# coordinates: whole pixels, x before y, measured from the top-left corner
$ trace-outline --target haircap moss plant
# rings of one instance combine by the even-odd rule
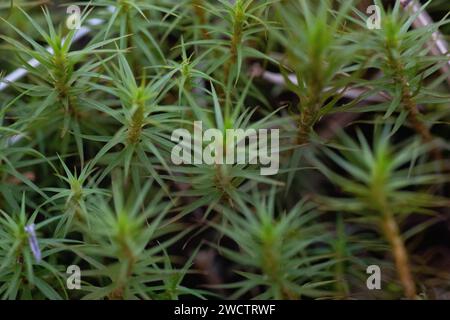
[[[275,30],[275,35],[280,42],[284,43],[287,49],[284,75],[289,89],[298,96],[299,102],[294,116],[297,124],[296,144],[302,145],[310,142],[311,136],[315,123],[326,114],[336,112],[336,105],[348,86],[352,84],[358,86],[359,75],[358,71],[362,68],[355,56],[359,54],[360,47],[357,43],[362,35],[345,26],[345,18],[352,5],[352,1],[348,1],[342,4],[337,12],[332,11],[330,1],[322,1],[315,3],[304,1],[295,1],[289,4],[279,4],[277,10],[284,27],[280,30]],[[295,75],[295,82],[291,80],[286,74],[291,69]],[[285,31],[289,34],[286,38]]]
[[[275,210],[278,206],[276,202],[276,188],[272,187],[267,195],[256,193],[251,194],[248,205],[240,199],[236,211],[224,208],[223,212],[225,221],[220,225],[214,225],[225,237],[230,237],[239,247],[238,251],[221,247],[220,242],[216,245],[219,252],[235,263],[236,267],[235,271],[242,279],[235,283],[224,285],[223,287],[235,289],[232,297],[237,298],[241,297],[249,291],[262,286],[255,298],[260,299],[299,299],[306,296],[311,297],[324,296],[328,295],[327,285],[333,282],[332,275],[328,268],[336,262],[330,258],[330,252],[326,246],[327,233],[323,232],[324,225],[312,222],[318,219],[318,214],[314,209],[314,205],[301,201],[292,208],[287,210],[280,206],[280,214],[275,217]]]
[[[450,93],[448,68],[449,8],[446,0],[412,1],[285,0],[273,1],[236,0],[94,0],[81,2],[65,1],[5,1],[0,6],[0,299],[293,299],[445,299],[450,291],[448,210]],[[198,129],[216,133],[191,149],[190,157],[209,161],[174,161],[173,155],[189,144],[178,133],[182,132],[195,139]],[[270,175],[261,174],[267,162],[249,161],[254,150],[274,155],[276,170]],[[376,5],[380,13],[379,28],[367,28],[368,5]],[[256,143],[252,132],[277,130],[275,145],[269,136],[266,145]],[[70,28],[70,5],[80,8],[79,28]],[[381,272],[379,291],[367,285],[372,269]],[[232,149],[236,162],[212,161]],[[78,270],[76,286],[69,285],[70,270]],[[228,130],[240,130],[242,137],[227,135]]]
[[[326,207],[336,211],[353,213],[361,216],[357,219],[361,223],[373,224],[389,243],[399,278],[407,298],[414,298],[417,292],[406,247],[402,237],[399,225],[408,215],[421,213],[426,214],[432,214],[431,208],[448,205],[449,201],[439,196],[426,193],[417,188],[431,184],[447,181],[450,177],[433,173],[436,164],[428,161],[421,163],[416,159],[422,157],[431,150],[430,145],[420,144],[417,140],[409,141],[400,147],[394,147],[391,142],[392,136],[389,125],[382,128],[376,125],[371,148],[361,131],[357,131],[358,142],[343,134],[341,138],[343,143],[339,155],[326,149],[324,151],[349,177],[334,172],[322,163],[317,164],[318,168],[334,183],[338,185],[344,193],[352,194],[352,198],[334,198],[322,197]]]
[[[84,271],[87,276],[99,278],[101,282],[100,288],[94,285],[90,285],[85,288],[90,293],[84,298],[93,298],[98,299],[103,297],[129,299],[136,297],[146,298],[161,294],[158,283],[164,281],[168,275],[156,265],[161,262],[166,263],[165,251],[173,243],[184,236],[190,230],[178,223],[176,217],[169,220],[168,215],[172,206],[172,202],[163,200],[164,194],[162,190],[154,194],[149,203],[143,209],[142,204],[151,188],[151,182],[146,182],[138,192],[132,192],[128,198],[124,198],[123,181],[120,173],[116,173],[112,193],[112,206],[108,204],[109,198],[99,197],[88,211],[89,222],[82,225],[85,233],[89,234],[89,230],[96,230],[90,235],[89,244],[77,248],[82,255],[93,255],[98,258],[87,261],[93,269]],[[163,241],[155,240],[171,233],[172,236]],[[105,266],[103,257],[113,260]]]
[[[367,46],[373,48],[377,47],[382,48],[382,55],[378,55],[375,66],[383,71],[384,78],[380,81],[380,88],[388,92],[393,98],[386,111],[385,117],[389,117],[394,112],[400,112],[399,119],[407,119],[409,124],[422,138],[425,143],[429,143],[435,139],[431,132],[432,121],[427,120],[420,112],[419,105],[423,102],[438,104],[441,100],[439,91],[428,90],[428,86],[436,88],[446,79],[445,75],[434,79],[428,84],[424,84],[424,79],[431,77],[436,74],[436,68],[448,63],[448,57],[442,56],[433,57],[427,56],[431,48],[427,44],[434,36],[439,27],[447,22],[445,18],[438,23],[425,26],[412,31],[410,27],[418,16],[426,7],[428,3],[421,7],[419,11],[413,14],[402,12],[399,0],[391,11],[382,11],[382,27],[378,30],[373,30]],[[441,158],[439,148],[436,144],[432,151],[435,158]]]
[[[51,223],[53,219],[44,220],[35,225],[35,220],[40,210],[35,210],[28,216],[26,212],[25,195],[24,193],[20,204],[15,204],[13,211],[7,212],[0,210],[1,239],[1,257],[0,274],[2,285],[0,288],[0,292],[2,299],[28,299],[35,298],[60,299],[62,298],[58,291],[64,292],[62,285],[63,279],[59,267],[46,262],[45,259],[53,253],[60,252],[54,248],[61,244],[61,240],[57,239],[39,239],[38,230]],[[48,282],[48,275],[52,275],[51,278],[55,280],[53,284]]]
[[[5,24],[11,28],[26,42],[27,46],[10,37],[2,36],[3,40],[11,46],[12,50],[16,51],[20,63],[24,65],[35,85],[15,83],[18,88],[23,91],[25,95],[32,97],[46,97],[37,106],[33,106],[28,116],[35,122],[43,118],[51,118],[43,123],[47,128],[46,133],[49,134],[59,130],[61,138],[65,138],[68,130],[76,134],[67,136],[74,139],[78,149],[78,153],[83,160],[84,155],[82,137],[83,126],[91,129],[96,127],[90,122],[89,111],[79,102],[80,94],[90,90],[93,85],[92,78],[103,76],[94,71],[102,61],[87,60],[81,68],[76,68],[77,63],[87,55],[99,54],[103,52],[114,53],[114,50],[99,48],[115,40],[109,40],[93,44],[81,50],[71,50],[72,40],[76,31],[72,29],[66,37],[57,32],[53,24],[49,10],[44,7],[43,12],[47,24],[48,32],[36,23],[33,18],[21,9],[22,13],[34,27],[48,47],[48,49],[5,20]],[[27,62],[28,58],[34,58],[40,64],[36,66]],[[68,137],[61,145],[61,151],[66,152]],[[33,127],[36,123],[29,123]]]

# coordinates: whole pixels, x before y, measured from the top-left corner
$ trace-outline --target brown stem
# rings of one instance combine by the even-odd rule
[[[321,107],[320,96],[323,90],[322,82],[319,75],[317,75],[312,78],[310,83],[308,92],[306,96],[300,101],[301,107],[297,140],[297,144],[300,145],[305,144],[309,142],[310,135],[312,131],[317,118],[318,113]],[[320,68],[316,68],[317,72],[320,73]]]
[[[135,111],[132,117],[132,120],[128,131],[128,135],[127,139],[130,144],[135,144],[140,141],[139,140],[141,135],[143,123],[144,123],[144,111],[143,106],[139,106]]]
[[[420,118],[420,113],[411,91],[410,85],[405,75],[404,67],[399,60],[394,58],[390,48],[388,48],[387,61],[390,67],[394,72],[393,77],[395,82],[399,83],[401,87],[401,95],[402,93],[401,102],[403,107],[408,113],[408,119],[414,129],[422,138],[425,143],[430,143],[433,141],[433,137],[429,129],[425,124]],[[434,147],[432,151],[431,150],[433,157],[437,160],[443,159],[438,147]]]
[[[230,50],[230,57],[224,66],[224,83],[227,84],[229,77],[231,67],[236,63],[238,55],[238,48],[242,41],[243,32],[244,24],[244,13],[238,9],[235,10],[233,21],[233,32],[231,37]]]
[[[302,145],[308,143],[311,132],[315,122],[315,114],[314,109],[308,106],[304,108],[303,109],[300,115],[299,126],[297,140],[297,145]]]
[[[400,280],[404,289],[405,296],[409,299],[414,299],[416,296],[416,289],[415,285],[410,268],[409,261],[406,249],[397,224],[391,213],[385,213],[383,219],[382,224],[382,228],[385,236],[389,242],[392,250],[392,254],[394,258],[397,271]]]
[[[280,269],[280,262],[279,251],[274,248],[274,244],[270,241],[265,241],[263,249],[263,262],[262,260],[263,271],[269,278],[271,282],[275,285],[279,286],[281,291],[282,299],[294,300],[298,300],[299,296],[285,285],[282,278],[279,277],[282,272]]]
[[[127,267],[127,271],[126,278],[119,280],[117,287],[113,291],[109,293],[108,298],[111,300],[121,300],[125,298],[124,294],[128,280],[132,276],[134,267],[137,259],[132,250],[128,245],[122,236],[119,236],[118,243],[121,248],[122,252],[126,259]]]
[[[69,65],[68,56],[64,53],[58,52],[53,55],[52,61],[54,65],[53,75],[54,79],[53,84],[58,94],[58,100],[64,108],[64,113],[69,115],[75,118],[81,118],[82,116],[77,107],[77,97],[70,92],[70,85],[68,84],[69,76],[72,72],[74,68]],[[61,131],[61,138],[65,136],[67,132],[67,128]]]
[[[207,20],[204,8],[203,7],[203,0],[192,0],[192,4],[196,15],[199,19],[201,25],[205,25],[207,24]],[[210,35],[208,33],[206,29],[202,28],[201,27],[202,34],[204,39],[210,39]]]

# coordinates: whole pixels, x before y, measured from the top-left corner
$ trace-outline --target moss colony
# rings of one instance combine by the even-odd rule
[[[449,175],[450,65],[448,46],[450,1],[446,0],[420,1],[274,0],[96,0],[88,2],[4,0],[0,4],[0,298],[7,299],[450,299],[450,260]]]

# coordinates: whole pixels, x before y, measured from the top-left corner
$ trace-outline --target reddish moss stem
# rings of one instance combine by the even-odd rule
[[[314,109],[308,106],[304,108],[303,107],[302,113],[301,111],[298,127],[297,145],[302,145],[308,143],[311,132],[312,132],[315,121],[315,114]]]
[[[269,278],[271,283],[280,288],[281,298],[291,300],[298,300],[299,296],[291,290],[284,284],[283,279],[279,276],[282,274],[282,270],[280,270],[280,261],[279,252],[274,248],[274,244],[270,241],[265,241],[264,245],[262,267],[263,265],[263,271]]]
[[[140,141],[139,140],[141,135],[143,123],[144,123],[144,110],[143,106],[139,106],[135,111],[132,117],[132,120],[129,127],[127,141],[131,144],[135,144]]]
[[[391,214],[388,213],[383,216],[382,227],[383,231],[386,238],[390,244],[392,250],[392,254],[394,258],[397,271],[399,278],[404,290],[405,296],[409,299],[414,299],[416,296],[416,287],[411,273],[409,261],[408,256],[402,237],[401,237],[397,223]]]
[[[192,5],[195,13],[199,20],[201,25],[205,25],[207,24],[207,20],[205,11],[203,7],[203,0],[192,0]],[[201,27],[201,31],[204,39],[210,39],[210,35],[208,33],[206,29],[202,28]]]
[[[224,84],[228,83],[231,67],[237,62],[238,54],[238,49],[242,41],[244,25],[245,14],[244,13],[238,4],[236,4],[237,6],[235,9],[233,20],[233,30],[232,35],[230,41],[230,50],[229,48],[230,57],[227,61],[224,66]]]
[[[420,113],[411,91],[410,85],[405,75],[404,65],[397,59],[395,59],[390,49],[388,47],[387,61],[389,66],[393,72],[393,77],[396,83],[399,83],[401,88],[401,102],[404,110],[408,112],[408,119],[415,131],[421,136],[422,140],[426,143],[430,143],[433,141],[433,137],[429,129],[425,124],[420,118]],[[434,147],[431,152],[434,158],[437,160],[443,159],[440,150],[436,147]]]
[[[371,201],[377,208],[377,210],[380,214],[380,228],[390,246],[398,276],[404,290],[405,296],[409,299],[414,299],[416,296],[416,288],[411,271],[409,260],[406,248],[399,229],[398,224],[389,205],[389,199],[386,193],[385,187],[386,183],[384,177],[377,175],[379,178],[375,180],[372,189],[372,197]]]

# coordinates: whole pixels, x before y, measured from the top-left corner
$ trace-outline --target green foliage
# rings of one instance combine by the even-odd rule
[[[351,5],[351,1],[345,2],[336,13],[331,11],[329,1],[323,1],[312,3],[305,1],[294,2],[289,5],[279,5],[280,17],[284,27],[281,31],[276,31],[276,37],[287,49],[286,69],[295,71],[295,83],[284,73],[285,79],[289,88],[299,97],[299,103],[294,114],[298,124],[297,145],[308,143],[314,125],[322,116],[332,111],[346,87],[359,80],[358,70],[363,67],[357,63],[355,56],[360,53],[361,47],[358,43],[361,39],[361,33],[345,27],[343,22]],[[284,36],[287,30],[288,37]]]
[[[26,232],[25,227],[34,224],[37,215],[40,211],[36,210],[27,218],[24,194],[20,208],[17,203],[13,212],[9,213],[2,210],[0,211],[1,239],[0,254],[2,262],[0,266],[0,277],[2,284],[0,288],[0,293],[3,299],[40,299],[44,298],[61,300],[61,296],[56,290],[64,291],[62,271],[53,265],[51,258],[46,258],[58,253],[61,249],[61,240],[56,238],[40,241],[41,251],[42,261],[34,258],[32,251],[28,244],[28,239],[32,236]],[[53,221],[49,220],[40,222],[36,227],[37,231]]]
[[[236,299],[256,287],[264,286],[264,290],[255,298],[260,299],[298,299],[303,296],[314,297],[325,296],[329,294],[323,287],[330,282],[331,276],[328,267],[334,263],[326,247],[319,247],[327,242],[327,237],[323,224],[313,223],[318,220],[318,215],[313,206],[301,201],[288,211],[276,205],[276,189],[272,188],[270,194],[266,196],[255,193],[250,200],[251,208],[246,204],[240,202],[238,212],[225,209],[223,212],[225,220],[224,224],[215,226],[220,232],[234,241],[239,247],[239,251],[218,247],[219,252],[233,261],[243,270],[235,271],[245,279],[229,285],[225,287],[237,289],[232,297]]]
[[[317,163],[317,167],[326,175],[329,180],[338,185],[342,192],[352,195],[349,199],[328,199],[335,202],[328,204],[334,210],[352,212],[363,215],[362,219],[372,220],[377,218],[370,215],[371,212],[378,214],[385,212],[387,206],[393,214],[404,217],[412,213],[431,213],[425,208],[442,206],[448,203],[436,195],[423,192],[424,187],[446,182],[449,177],[435,172],[439,165],[434,161],[427,161],[422,159],[430,150],[430,146],[422,143],[414,137],[412,141],[404,141],[401,145],[393,146],[390,140],[392,139],[390,127],[380,128],[378,125],[375,129],[373,141],[369,143],[360,130],[356,132],[358,139],[357,143],[345,134],[340,135],[341,141],[339,155],[327,149],[323,149],[327,156],[332,160],[342,169],[344,174],[339,174],[332,171],[323,163]]]
[[[435,50],[448,39],[448,2],[433,0],[414,12],[402,6],[401,1],[374,1],[381,9],[381,29],[368,30],[365,1],[332,0],[220,1],[194,0],[95,0],[64,5],[80,5],[82,32],[91,31],[80,38],[79,30],[68,30],[66,6],[41,6],[43,1],[20,1],[0,5],[0,204],[0,298],[5,299],[118,299],[243,298],[274,299],[441,298],[440,293],[450,291],[450,273],[441,267],[449,262],[435,253],[446,249],[448,216],[449,94],[449,62],[447,54]],[[227,139],[226,130],[279,130],[279,148],[270,149],[279,157],[280,170],[274,175],[261,175],[262,163],[203,163],[175,164],[171,153],[178,145],[173,135],[178,128],[194,137],[196,121],[202,121],[203,130],[214,129],[220,131],[219,151],[234,149],[251,138]],[[383,273],[382,291],[368,291],[366,267],[379,264]],[[69,290],[67,267],[75,265],[81,269],[81,290]],[[415,23],[427,11],[435,21],[419,28]],[[27,75],[8,83],[9,74],[20,67]]]

